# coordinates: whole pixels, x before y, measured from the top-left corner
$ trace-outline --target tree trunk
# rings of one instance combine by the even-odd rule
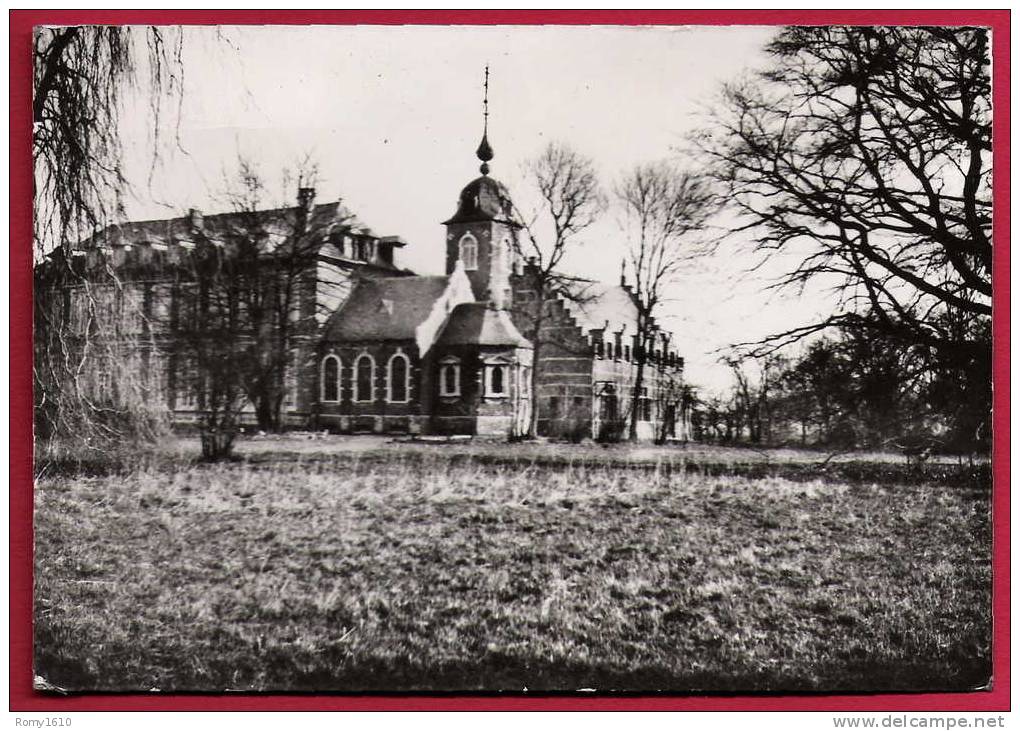
[[[217,461],[229,458],[231,456],[234,440],[236,433],[232,430],[205,429],[201,434],[202,458],[211,461]]]
[[[533,438],[537,436],[538,425],[539,421],[539,400],[538,396],[540,340],[537,331],[532,341],[533,347],[533,361],[530,376],[531,410],[526,437]]]
[[[531,412],[526,437],[531,438],[538,436],[539,414],[539,394],[538,390],[540,371],[541,330],[545,315],[545,294],[546,288],[544,283],[535,282],[535,300],[538,309],[531,314],[531,327],[529,333],[533,349],[530,390],[531,394]]]
[[[272,404],[272,398],[267,394],[261,392],[255,400],[255,406],[257,423],[260,431],[269,432],[273,431]]]
[[[643,386],[645,362],[648,354],[645,345],[645,339],[643,335],[638,339],[642,346],[638,357],[637,370],[634,386],[631,407],[632,412],[630,421],[628,437],[629,441],[635,442],[638,438],[638,422],[640,415],[639,401],[641,394],[641,390]]]

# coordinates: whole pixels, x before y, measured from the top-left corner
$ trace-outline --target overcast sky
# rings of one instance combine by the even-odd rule
[[[480,138],[483,68],[491,65],[489,138],[495,151],[491,175],[507,184],[520,204],[530,199],[520,168],[550,140],[564,141],[595,161],[607,189],[633,164],[669,157],[693,165],[681,152],[687,133],[706,124],[704,110],[721,84],[767,62],[762,49],[776,29],[751,27],[617,28],[593,27],[267,27],[187,30],[184,51],[185,90],[179,123],[180,149],[166,151],[149,183],[148,125],[142,112],[127,114],[128,169],[135,191],[127,213],[133,219],[170,217],[194,206],[210,213],[229,209],[221,197],[225,179],[241,153],[257,163],[272,190],[267,205],[293,201],[294,190],[281,191],[282,171],[307,154],[319,164],[318,201],[342,199],[377,235],[398,234],[409,242],[397,262],[420,273],[442,273],[445,231],[439,223],[454,213],[459,190],[479,172],[474,152]],[[718,363],[719,348],[801,322],[826,306],[819,296],[798,302],[765,295],[763,276],[746,274],[753,261],[736,241],[690,271],[676,287],[663,317],[687,363],[689,380],[711,392],[728,384],[728,376]],[[578,274],[615,282],[624,248],[618,219],[609,212],[587,235],[568,265]]]

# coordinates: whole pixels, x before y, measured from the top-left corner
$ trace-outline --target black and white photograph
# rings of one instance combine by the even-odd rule
[[[595,694],[820,694],[969,692],[992,689],[992,39],[989,27],[905,25],[385,25],[53,25],[34,28],[32,96],[34,489],[33,682],[37,693]]]

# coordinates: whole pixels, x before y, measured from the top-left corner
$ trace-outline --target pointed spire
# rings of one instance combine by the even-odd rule
[[[488,91],[489,69],[488,64],[485,67],[483,109],[483,136],[480,144],[476,152],[477,157],[483,162],[479,169],[483,175],[487,175],[489,171],[489,167],[488,162],[493,159],[494,153],[487,139],[488,103]]]
[[[621,259],[620,286],[622,287],[627,287],[626,276],[626,258]]]

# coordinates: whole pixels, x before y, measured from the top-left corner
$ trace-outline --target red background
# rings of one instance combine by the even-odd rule
[[[10,305],[11,319],[10,342],[10,711],[163,710],[644,710],[991,711],[1010,709],[1009,618],[1009,512],[1009,107],[1010,21],[1009,10],[885,11],[866,10],[586,11],[434,11],[129,10],[35,10],[10,12]],[[32,336],[32,170],[31,159],[32,29],[33,25],[108,24],[356,24],[462,25],[531,24],[705,25],[846,24],[984,25],[993,28],[994,269],[993,276],[994,391],[993,500],[993,690],[973,693],[848,696],[635,697],[351,696],[248,695],[86,695],[63,697],[36,693],[32,687],[32,428],[31,340]]]

